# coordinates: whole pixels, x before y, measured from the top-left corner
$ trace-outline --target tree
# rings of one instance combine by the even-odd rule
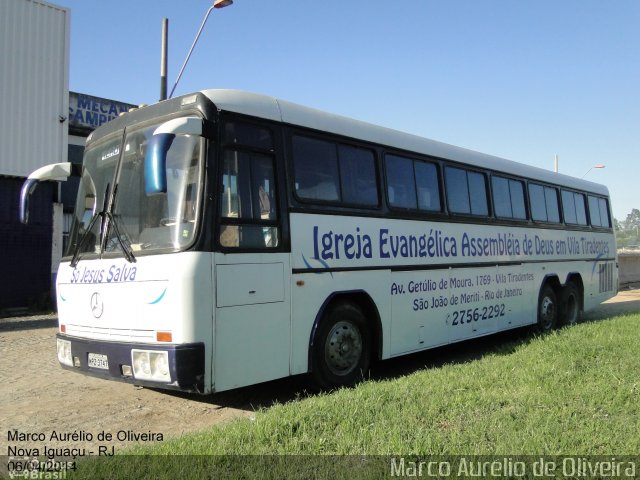
[[[631,213],[627,215],[626,220],[620,221],[614,218],[614,229],[618,246],[618,248],[624,248],[628,246],[640,244],[640,209],[632,209]]]
[[[617,233],[621,232],[623,230],[621,222],[617,219],[615,218],[613,219],[614,227],[614,231]]]
[[[632,209],[631,213],[627,215],[626,219],[624,223],[624,229],[628,231],[635,231],[636,235],[640,226],[640,209]]]

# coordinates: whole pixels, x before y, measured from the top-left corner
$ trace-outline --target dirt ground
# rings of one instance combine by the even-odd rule
[[[242,417],[251,417],[256,410],[304,396],[305,380],[299,376],[209,396],[179,394],[137,388],[128,384],[87,377],[61,368],[57,361],[55,336],[57,320],[54,315],[44,316],[0,319],[0,456],[15,454],[31,456],[26,449],[38,448],[41,455],[44,448],[82,448],[85,454],[97,454],[100,445],[119,451],[122,447],[137,442],[133,437],[144,433],[161,434],[163,440]],[[376,378],[387,378],[405,374],[443,361],[454,362],[480,356],[491,348],[491,342],[505,341],[499,335],[486,340],[465,342],[465,350],[444,348],[395,360],[383,362],[375,367],[372,376]],[[627,312],[640,312],[640,289],[621,292],[614,298],[584,316],[587,321]],[[60,441],[56,439],[73,433],[77,435]],[[113,435],[108,441],[102,432]],[[27,440],[24,434],[36,434]],[[16,431],[24,436],[18,437]]]

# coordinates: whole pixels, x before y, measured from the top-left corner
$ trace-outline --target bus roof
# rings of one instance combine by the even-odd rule
[[[218,89],[211,89],[202,91],[219,109],[299,126],[392,147],[399,149],[463,163],[504,173],[529,178],[543,182],[591,192],[602,195],[609,196],[608,190],[606,186],[532,166],[425,138],[342,116],[303,106],[270,96],[236,90]]]

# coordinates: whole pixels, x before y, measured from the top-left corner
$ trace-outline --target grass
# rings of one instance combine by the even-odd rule
[[[152,446],[137,447],[123,453],[139,455],[323,455],[416,455],[603,455],[607,456],[636,455],[640,452],[640,313],[583,324],[544,336],[533,336],[503,344],[478,359],[420,370],[400,378],[364,382],[357,387],[288,402],[256,412],[255,419],[244,419]],[[97,470],[92,474],[112,473],[111,463],[90,462]],[[225,466],[225,457],[217,457],[218,466]]]

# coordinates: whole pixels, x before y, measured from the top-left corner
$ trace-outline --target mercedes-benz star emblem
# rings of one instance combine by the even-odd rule
[[[94,292],[91,298],[91,305],[90,303],[92,313],[95,318],[99,318],[103,315],[104,305],[100,293]]]

